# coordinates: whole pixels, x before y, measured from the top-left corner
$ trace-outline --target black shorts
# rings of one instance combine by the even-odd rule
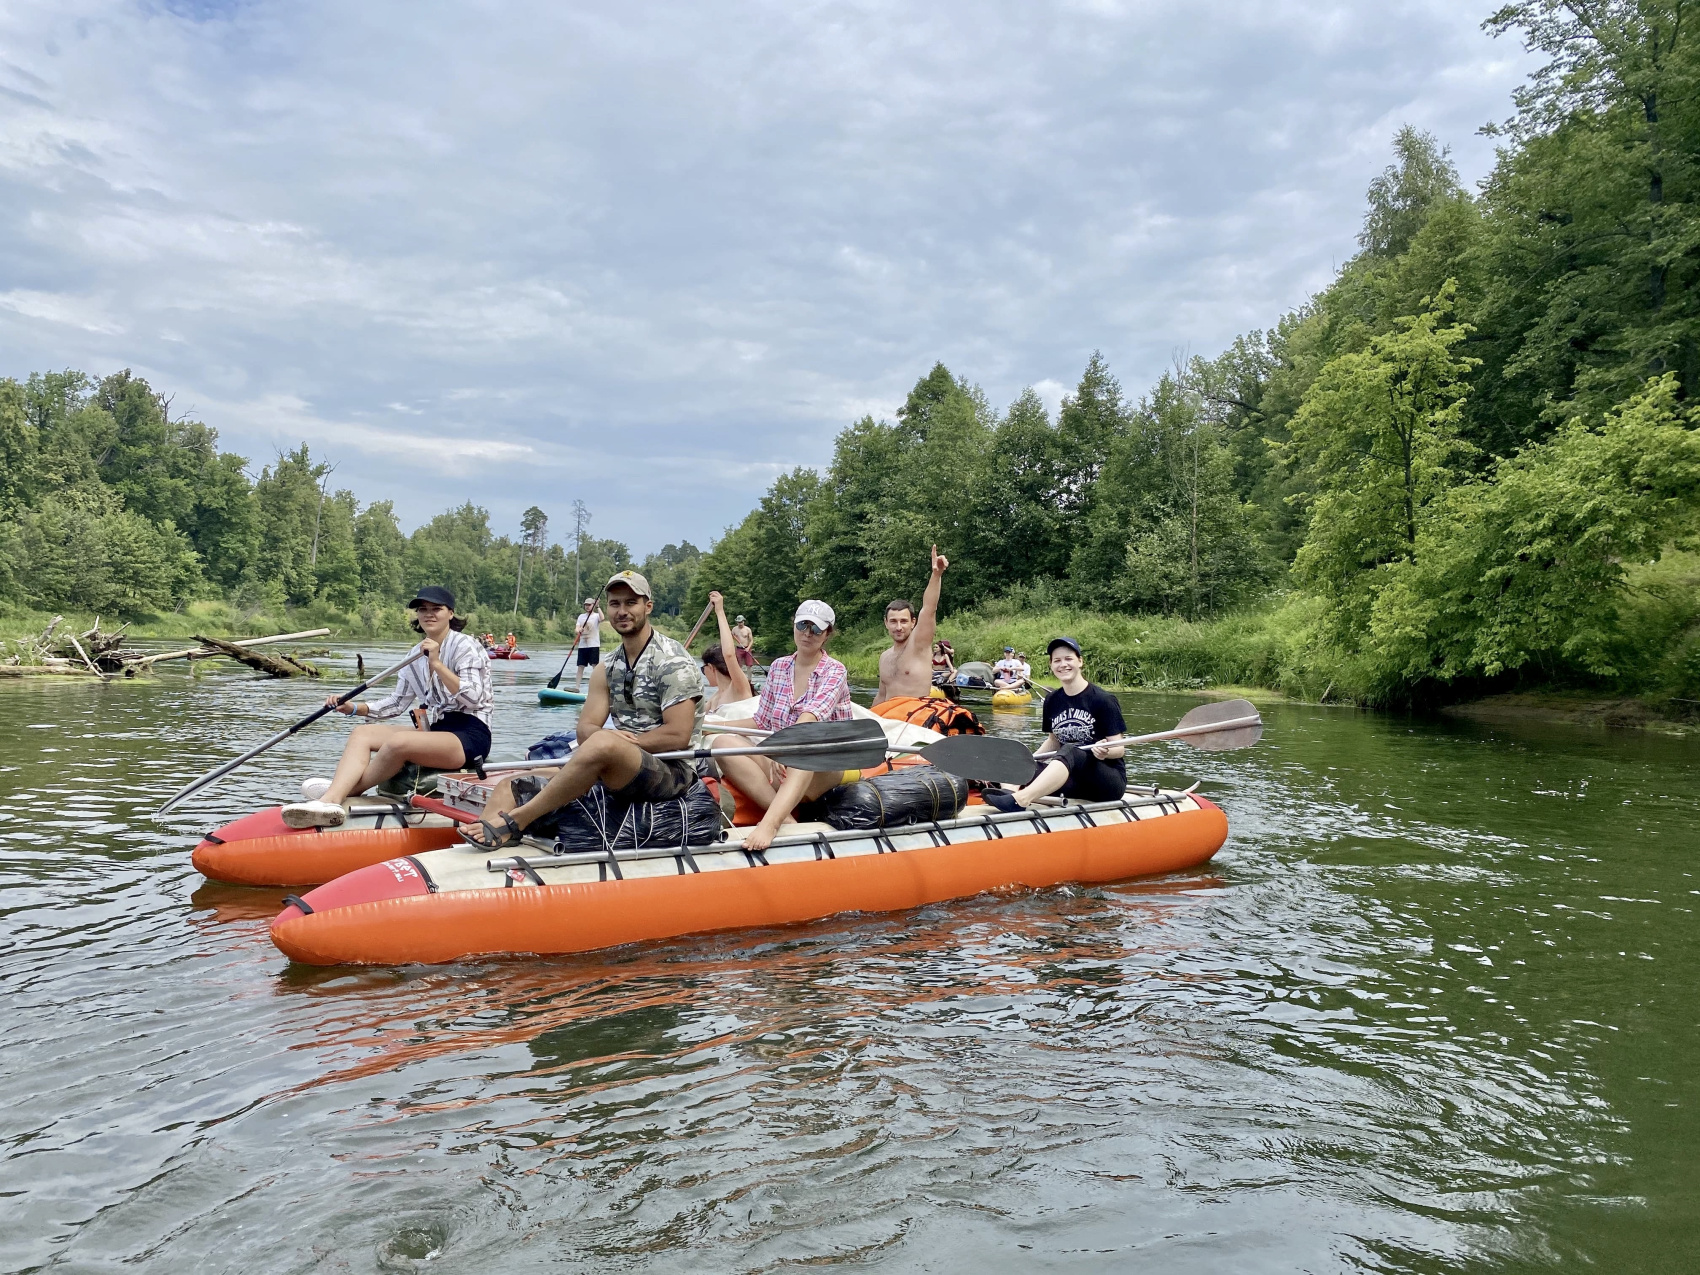
[[[639,773],[631,782],[617,790],[609,790],[609,798],[627,804],[646,802],[664,802],[679,799],[697,780],[697,774],[691,762],[684,760],[662,761],[644,751]]]
[[[1065,745],[1052,760],[1059,761],[1068,767],[1071,776],[1060,791],[1060,795],[1084,802],[1117,800],[1125,794],[1127,784],[1125,762],[1100,760],[1091,753],[1088,746]],[[1039,766],[1035,774],[1042,771],[1047,762]]]
[[[586,647],[580,646],[577,650],[577,656],[576,663],[578,667],[597,666],[600,662],[600,647]]]
[[[444,714],[429,730],[453,734],[460,741],[464,754],[463,765],[469,765],[476,760],[487,759],[492,740],[490,728],[479,719],[467,713],[455,711]]]

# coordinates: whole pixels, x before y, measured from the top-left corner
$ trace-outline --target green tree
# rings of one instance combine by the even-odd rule
[[[1626,654],[1620,623],[1629,563],[1655,561],[1674,541],[1700,530],[1700,435],[1691,412],[1680,403],[1677,377],[1668,372],[1594,426],[1571,421],[1546,443],[1499,462],[1493,475],[1447,491],[1421,529],[1416,555],[1390,565],[1374,607],[1371,629],[1375,657],[1388,677],[1407,684],[1472,676],[1490,677],[1532,664],[1549,676],[1569,668],[1606,678],[1616,675]]]
[[[314,532],[319,521],[321,497],[320,483],[329,466],[314,460],[306,442],[290,453],[280,452],[273,464],[265,468],[254,486],[260,535],[257,571],[260,580],[280,594],[279,600],[302,605],[314,599],[318,585],[314,561]]]
[[[354,516],[353,537],[361,597],[369,600],[385,602],[402,601],[404,560],[407,546],[396,519],[393,500],[374,501]]]
[[[1377,567],[1414,557],[1422,521],[1433,502],[1456,480],[1456,468],[1469,449],[1457,436],[1466,376],[1474,361],[1454,352],[1468,334],[1464,325],[1441,326],[1450,295],[1443,291],[1434,308],[1400,321],[1393,332],[1373,338],[1364,353],[1343,355],[1326,364],[1309,390],[1291,426],[1291,454],[1306,468],[1313,492],[1308,534],[1295,562],[1294,577],[1331,601],[1335,639],[1352,646],[1366,629]]]
[[[359,603],[361,579],[360,563],[355,531],[358,503],[352,491],[341,490],[323,500],[318,516],[317,559],[313,564],[315,596],[341,609],[352,610]]]
[[[14,378],[0,379],[0,520],[10,521],[16,518],[26,504],[29,493],[27,475],[39,444],[39,433],[28,417],[23,389]]]

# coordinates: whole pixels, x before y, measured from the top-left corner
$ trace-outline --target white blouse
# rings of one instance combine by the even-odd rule
[[[450,630],[441,644],[438,658],[459,678],[460,690],[452,695],[431,668],[428,660],[417,661],[402,670],[393,691],[384,700],[368,703],[368,716],[374,719],[394,717],[410,710],[418,701],[427,708],[428,724],[434,725],[447,712],[461,712],[476,717],[489,727],[493,701],[489,658],[481,643],[463,633]]]

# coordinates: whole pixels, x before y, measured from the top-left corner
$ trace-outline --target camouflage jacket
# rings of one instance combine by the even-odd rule
[[[619,729],[641,734],[661,726],[663,711],[686,699],[696,699],[693,740],[700,731],[704,713],[703,702],[707,691],[698,662],[679,641],[655,631],[633,667],[628,665],[624,643],[618,644],[604,663],[610,699],[610,713]]]

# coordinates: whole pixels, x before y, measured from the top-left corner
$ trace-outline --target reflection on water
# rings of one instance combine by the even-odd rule
[[[909,1269],[1405,1270],[1688,1269],[1695,1247],[1694,899],[1695,745],[1650,737],[1494,729],[1281,706],[1257,750],[1208,756],[1165,744],[1140,755],[1139,778],[1203,785],[1231,813],[1231,843],[1206,870],[1150,882],[997,894],[917,911],[675,941],[576,957],[373,970],[290,968],[265,938],[277,894],[202,883],[187,852],[205,827],[280,797],[335,756],[340,731],[307,732],[155,825],[147,815],[166,791],[311,707],[321,690],[203,667],[141,684],[0,686],[0,971],[9,1012],[0,1109],[0,1268],[134,1266],[202,1270],[757,1270],[858,1263]],[[498,668],[498,753],[567,726],[571,710],[537,708],[534,693],[556,664]],[[1191,700],[1128,697],[1132,730],[1171,726]],[[993,729],[1032,739],[1036,716],[997,714]]]

